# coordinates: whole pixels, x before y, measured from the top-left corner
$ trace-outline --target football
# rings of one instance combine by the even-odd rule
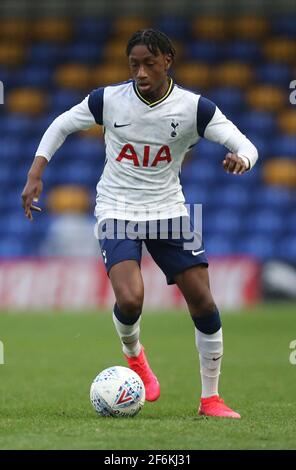
[[[115,366],[106,369],[99,373],[92,382],[90,390],[90,399],[93,406],[97,413],[103,416],[116,417],[131,417],[136,415],[141,409],[145,402],[145,388],[141,379],[137,373],[127,367],[119,366]]]

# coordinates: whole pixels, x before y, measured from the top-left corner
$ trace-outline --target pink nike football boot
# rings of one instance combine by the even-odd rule
[[[141,351],[139,355],[135,357],[130,357],[126,355],[125,356],[130,368],[136,372],[141,378],[144,384],[145,388],[146,401],[155,401],[159,398],[160,394],[160,386],[156,376],[155,376],[150,367],[144,351],[144,347],[142,345]]]
[[[237,419],[241,418],[240,414],[234,411],[225,405],[224,401],[217,395],[205,398],[201,398],[198,413],[199,415],[219,417],[229,418],[233,418]]]

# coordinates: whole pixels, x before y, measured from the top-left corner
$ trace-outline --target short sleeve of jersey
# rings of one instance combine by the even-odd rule
[[[89,96],[88,100],[88,104],[90,111],[94,117],[95,120],[97,124],[102,125],[103,125],[103,117],[104,87],[100,87],[92,91]]]

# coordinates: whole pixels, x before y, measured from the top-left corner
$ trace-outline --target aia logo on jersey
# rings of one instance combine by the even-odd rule
[[[132,396],[130,395],[129,391],[124,388],[123,388],[121,392],[118,396],[115,402],[115,405],[118,405],[127,403],[134,400]]]
[[[172,159],[169,147],[167,145],[163,145],[158,151],[155,155],[151,155],[151,148],[149,145],[145,145],[143,151],[143,160],[142,167],[154,167],[158,165],[158,163],[166,161],[168,163],[170,163]],[[119,163],[124,159],[133,161],[134,166],[139,167],[140,165],[140,161],[139,157],[134,148],[132,144],[125,144],[116,159]]]

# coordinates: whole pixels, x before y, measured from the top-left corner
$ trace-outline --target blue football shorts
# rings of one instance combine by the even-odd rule
[[[110,271],[111,267],[120,262],[127,260],[136,260],[141,267],[142,249],[142,245],[144,242],[150,255],[166,276],[168,285],[175,284],[174,277],[189,268],[198,265],[208,266],[208,261],[202,241],[200,233],[196,231],[188,215],[175,218],[162,220],[138,222],[114,219],[106,219],[97,226],[97,236],[99,240],[101,250],[107,273]]]

